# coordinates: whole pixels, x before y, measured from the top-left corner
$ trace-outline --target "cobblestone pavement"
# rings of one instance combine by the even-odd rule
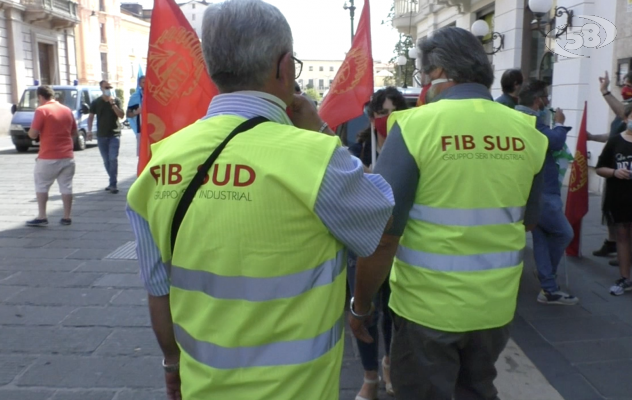
[[[10,149],[0,150],[0,294],[0,400],[143,400],[164,399],[160,352],[150,329],[145,293],[140,284],[135,260],[111,258],[114,252],[134,240],[124,213],[125,195],[134,178],[136,161],[134,136],[128,130],[123,136],[119,164],[120,194],[105,193],[107,178],[96,146],[76,154],[75,200],[72,227],[59,226],[61,199],[54,185],[49,204],[49,226],[45,228],[26,228],[23,223],[37,214],[32,175],[36,150],[21,155]],[[612,299],[605,295],[604,287],[617,276],[603,260],[590,260],[569,264],[571,282],[581,293],[583,307],[567,308],[537,307],[532,273],[525,274],[514,336],[519,347],[512,343],[499,362],[499,387],[505,400],[556,400],[561,398],[539,372],[538,367],[567,400],[630,399],[632,381],[626,378],[632,363],[632,331],[629,308],[621,316],[621,303],[629,305],[631,297]],[[353,400],[362,381],[362,371],[355,347],[347,332],[341,387],[341,400]],[[584,245],[593,246],[602,239],[603,229],[594,221],[589,223],[590,239]],[[578,387],[589,395],[575,396],[571,390]]]

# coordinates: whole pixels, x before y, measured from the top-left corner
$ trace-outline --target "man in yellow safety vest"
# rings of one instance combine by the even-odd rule
[[[137,240],[141,275],[148,293],[153,328],[164,355],[165,377],[169,399],[203,400],[212,399],[241,400],[338,400],[343,343],[346,268],[345,247],[366,257],[374,251],[393,211],[392,190],[379,175],[364,175],[362,163],[347,152],[317,113],[311,100],[294,94],[294,84],[303,64],[293,56],[293,40],[289,25],[278,9],[260,0],[231,0],[209,6],[204,15],[202,47],[210,76],[221,92],[212,100],[206,117],[152,146],[152,159],[128,193],[129,215]],[[292,118],[285,111],[290,104]]]
[[[548,139],[535,129],[535,119],[493,101],[489,91],[494,79],[492,67],[479,40],[467,31],[455,27],[441,28],[419,42],[423,69],[432,79],[425,106],[392,114],[389,120],[390,131],[375,170],[392,186],[396,204],[391,227],[372,256],[358,259],[355,294],[350,306],[353,317],[351,324],[356,336],[369,340],[363,321],[370,313],[372,296],[389,273],[392,293],[389,304],[394,314],[395,329],[391,352],[393,387],[398,400],[495,400],[498,395],[493,383],[496,373],[494,365],[509,336],[508,326],[514,315],[526,240],[525,226],[537,223],[541,171],[546,153]]]

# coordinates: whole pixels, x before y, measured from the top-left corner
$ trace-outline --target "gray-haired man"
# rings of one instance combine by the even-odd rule
[[[339,396],[346,279],[344,247],[368,257],[375,249],[392,211],[392,191],[380,176],[364,176],[362,163],[347,152],[320,118],[310,100],[294,93],[294,83],[301,71],[301,62],[293,58],[293,41],[290,26],[278,9],[259,0],[231,0],[209,6],[205,13],[202,32],[203,51],[209,74],[221,93],[212,100],[206,117],[164,140],[152,149],[152,159],[129,191],[129,216],[137,239],[141,275],[148,293],[154,331],[164,354],[165,377],[169,399],[336,400]],[[186,190],[200,166],[217,150],[221,151],[208,174],[201,172],[200,183],[204,186],[183,216],[179,237],[172,246],[172,217],[181,201],[155,197],[154,190],[170,190],[178,194]],[[173,179],[158,179],[158,174],[172,173]],[[186,240],[190,238],[207,237],[211,240]],[[292,118],[285,111],[290,105]]]
[[[488,91],[494,80],[492,67],[479,40],[461,28],[449,27],[437,30],[418,44],[425,73],[433,80],[424,106],[392,114],[388,122],[392,126],[375,169],[392,187],[395,199],[392,227],[387,231],[375,253],[367,258],[359,258],[357,265],[355,294],[351,302],[351,327],[358,338],[371,341],[362,318],[370,314],[372,297],[390,272],[391,297],[389,301],[395,328],[391,350],[392,380],[397,400],[497,400],[497,392],[493,383],[496,376],[495,362],[509,339],[509,325],[514,315],[525,244],[525,226],[535,225],[538,219],[539,175],[546,152],[546,138],[536,130],[534,121],[494,101]]]

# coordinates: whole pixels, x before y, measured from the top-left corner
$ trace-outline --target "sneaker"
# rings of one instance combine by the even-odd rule
[[[110,191],[110,193],[115,194],[119,193],[119,190],[116,188],[111,188]]]
[[[616,254],[617,250],[616,246],[616,242],[612,241],[605,240],[602,246],[599,250],[593,251],[592,255],[599,257],[607,257],[611,255]]]
[[[617,267],[619,266],[619,262],[618,259],[613,259],[608,262],[608,264],[611,266]]]
[[[27,227],[28,226],[35,227],[47,226],[48,224],[48,220],[45,218],[41,219],[37,218],[26,222]]]
[[[113,189],[111,188],[113,187],[109,186],[105,188],[105,191],[110,191]]]
[[[567,293],[560,291],[559,290],[551,293],[542,290],[538,295],[537,300],[540,303],[547,304],[570,305],[574,305],[580,302],[578,298]]]
[[[615,285],[610,288],[610,294],[614,296],[619,296],[623,295],[626,291],[632,291],[632,281],[623,277],[616,281]]]
[[[63,218],[60,220],[60,224],[63,225],[67,226],[71,225],[72,221],[70,218]]]

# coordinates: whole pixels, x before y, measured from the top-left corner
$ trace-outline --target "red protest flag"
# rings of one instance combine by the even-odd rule
[[[322,119],[333,129],[339,125],[363,114],[365,105],[370,99],[374,90],[374,81],[371,37],[369,0],[365,0],[364,5],[352,46],[335,77],[328,94],[321,105],[319,113]]]
[[[150,145],[193,123],[205,115],[210,101],[219,92],[208,75],[202,53],[201,43],[180,9],[173,0],[155,0],[151,20],[145,89],[142,108],[142,124],[138,168],[139,175],[151,157]]]
[[[571,167],[571,173],[565,210],[565,214],[574,231],[574,238],[566,250],[567,255],[581,257],[580,241],[581,235],[582,218],[588,213],[589,204],[588,187],[587,141],[587,103],[586,101],[578,137],[574,161]]]

